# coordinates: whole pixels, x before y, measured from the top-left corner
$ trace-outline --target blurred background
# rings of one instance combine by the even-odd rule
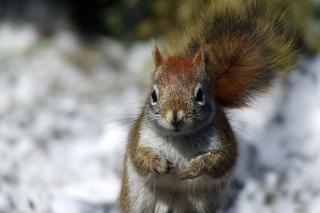
[[[155,39],[161,50],[165,50],[165,44],[187,23],[195,19],[196,10],[212,0],[90,0],[0,0],[0,213],[27,213],[31,212],[60,213],[101,213],[118,212],[115,206],[115,200],[119,192],[123,155],[128,130],[142,105],[151,68],[151,38]],[[230,110],[229,116],[241,148],[240,158],[230,195],[223,212],[259,213],[270,212],[320,212],[320,22],[320,0],[268,0],[275,14],[282,13],[285,25],[296,38],[296,49],[301,57],[287,79],[278,79],[272,91],[264,96],[250,109]],[[243,1],[230,0],[236,5]],[[218,4],[221,0],[213,0]]]

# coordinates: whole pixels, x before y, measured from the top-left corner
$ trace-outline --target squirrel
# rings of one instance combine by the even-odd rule
[[[238,144],[225,112],[229,108],[237,108],[248,107],[259,94],[267,92],[275,78],[280,75],[284,75],[294,64],[293,42],[278,18],[273,15],[265,5],[252,1],[247,1],[243,6],[237,7],[226,4],[218,6],[211,4],[199,14],[195,23],[188,25],[181,35],[170,46],[170,57],[164,58],[153,40],[153,69],[150,90],[139,117],[137,118],[130,131],[125,155],[121,189],[118,201],[120,210],[125,213],[156,212],[156,213],[215,212],[221,208],[224,200],[226,199],[238,158]]]

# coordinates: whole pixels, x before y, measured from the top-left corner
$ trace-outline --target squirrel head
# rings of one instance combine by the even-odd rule
[[[201,50],[193,57],[169,57],[166,59],[163,58],[155,43],[154,44],[153,57],[154,65],[154,69],[152,77],[152,86],[148,101],[149,101],[148,110],[150,118],[155,124],[157,128],[156,129],[161,131],[168,135],[182,135],[191,133],[197,131],[211,122],[214,115],[214,105],[213,91],[210,85],[210,81],[208,73],[208,57],[206,52]]]

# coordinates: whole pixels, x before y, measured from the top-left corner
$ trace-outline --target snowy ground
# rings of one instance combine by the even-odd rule
[[[151,64],[151,42],[137,43],[130,47],[102,37],[95,45],[85,46],[70,32],[60,32],[46,41],[40,38],[33,27],[29,25],[13,26],[3,22],[0,27],[0,213],[22,213],[37,212],[68,213],[73,212],[86,213],[115,212],[114,202],[119,190],[121,169],[127,127],[134,116],[138,113],[143,95],[143,84],[147,81]],[[230,112],[229,116],[235,128],[241,148],[241,159],[238,166],[232,194],[238,195],[230,198],[228,212],[254,213],[259,212],[320,212],[320,55],[312,59],[305,60],[290,74],[286,87],[278,87],[265,97],[252,109]]]
[[[245,130],[245,137],[239,137],[240,144],[244,146],[242,150],[241,160],[238,169],[237,179],[244,184],[244,188],[241,190],[234,208],[236,212],[279,212],[283,213],[288,212],[320,212],[320,96],[320,54],[313,59],[305,60],[301,63],[299,68],[294,69],[289,77],[287,87],[282,90],[274,91],[270,93],[268,98],[260,103],[257,109],[238,112],[232,119],[236,119],[235,124]]]

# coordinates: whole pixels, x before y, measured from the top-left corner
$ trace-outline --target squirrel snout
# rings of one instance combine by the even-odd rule
[[[166,113],[166,117],[167,123],[168,123],[174,126],[176,130],[179,126],[183,125],[183,124],[185,120],[185,113],[181,110],[175,110],[171,111],[171,110]]]
[[[183,116],[181,120],[173,121],[171,121],[172,126],[173,125],[177,125],[183,122],[184,118]]]

